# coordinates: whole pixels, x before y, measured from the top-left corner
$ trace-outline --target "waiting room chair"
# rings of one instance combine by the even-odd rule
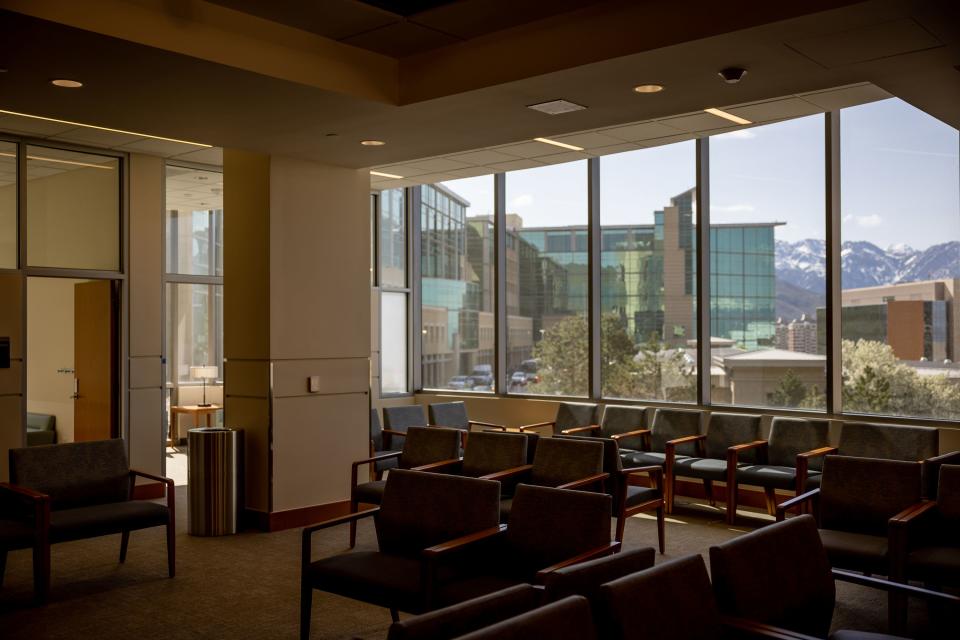
[[[384,445],[387,450],[397,450],[403,447],[403,439],[410,427],[425,427],[429,424],[425,416],[423,408],[420,404],[408,405],[383,408],[384,427],[383,432],[385,436]]]
[[[533,462],[529,465],[525,465],[484,476],[486,479],[497,480],[509,487],[520,483],[537,486],[567,489],[592,489],[602,491],[608,476],[604,471],[604,448],[602,443],[593,439],[542,438],[539,442]],[[509,518],[513,503],[512,492],[504,491],[501,500],[501,519],[505,522]]]
[[[617,520],[615,540],[622,542],[624,533],[626,519],[635,514],[647,511],[656,511],[660,554],[665,552],[665,528],[662,468],[658,465],[624,468],[619,450],[618,441],[611,438],[604,438],[561,435],[556,438],[592,441],[600,441],[604,446],[603,463],[603,472],[609,475],[604,488],[613,500],[614,515]],[[647,486],[641,486],[630,483],[633,477],[646,476]]]
[[[944,465],[960,465],[960,451],[954,451],[927,459],[923,462],[924,490],[924,498],[931,500],[936,500],[938,496],[938,487],[940,480],[940,468]]]
[[[644,450],[629,457],[628,467],[642,467],[657,465],[664,467],[664,496],[666,512],[670,513],[672,508],[674,485],[667,480],[671,477],[672,465],[688,457],[704,455],[704,438],[701,427],[703,413],[697,410],[673,409],[662,409],[658,408],[655,412],[648,439],[649,443]],[[670,474],[665,464],[669,453],[671,460]]]
[[[429,425],[458,429],[468,432],[475,426],[500,431],[506,431],[506,427],[503,425],[469,419],[465,403],[461,401],[433,403],[428,405]]]
[[[646,420],[646,408],[638,406],[604,405],[602,416],[599,424],[565,429],[561,432],[565,435],[578,435],[611,438],[618,442],[620,453],[626,465],[630,466],[628,457],[644,449],[650,432]]]
[[[173,480],[129,468],[124,441],[120,439],[10,449],[9,454],[9,473],[11,482],[3,490],[8,497],[12,492],[34,501],[36,508],[45,509],[44,503],[49,505],[49,518],[34,519],[31,525],[34,534],[27,547],[33,545],[35,550],[35,570],[44,574],[34,581],[39,587],[38,599],[45,599],[49,581],[50,562],[49,545],[117,533],[121,533],[120,563],[125,562],[131,531],[158,526],[166,527],[168,576],[175,577],[175,496]],[[164,483],[167,505],[144,500],[132,500],[136,477]],[[13,538],[21,549],[26,541],[21,532]],[[38,531],[36,527],[45,525],[45,530]],[[8,518],[5,511],[0,517]]]
[[[43,414],[27,412],[27,446],[37,446],[57,443],[56,416],[47,414]]]
[[[449,465],[435,468],[436,471],[479,478],[518,468],[527,464],[527,452],[528,438],[525,434],[492,432],[476,432],[471,435],[465,446],[462,458],[450,461]]]
[[[906,540],[905,579],[920,581],[931,588],[960,587],[960,465],[940,465],[938,487],[935,500],[922,502],[910,513],[892,522],[894,537]]]
[[[521,432],[537,429],[549,429],[550,435],[556,435],[575,428],[597,425],[599,408],[596,403],[584,403],[562,402],[558,404],[555,420],[519,426]]]
[[[398,618],[397,611],[417,613],[432,609],[439,573],[430,549],[443,543],[490,531],[499,531],[499,486],[497,482],[401,469],[396,469],[388,475],[380,508],[333,519],[302,530],[301,568],[300,637],[305,640],[310,636],[313,589],[319,590],[389,608],[395,622]],[[318,531],[342,524],[353,523],[365,517],[375,517],[378,550],[349,552],[313,561],[312,556],[312,535]]]
[[[362,483],[358,483],[358,469],[362,466],[391,459],[397,459],[397,469],[411,469],[426,471],[446,466],[458,458],[460,447],[460,431],[448,429],[421,427],[411,427],[406,433],[402,450],[384,454],[353,462],[351,466],[351,493],[350,514],[357,513],[360,503],[373,504],[380,504],[387,483],[383,480],[375,480]],[[356,531],[356,521],[350,521],[350,548],[355,547]]]
[[[620,551],[616,554],[590,560],[552,571],[545,576],[543,582],[544,591],[543,596],[545,602],[554,602],[570,596],[577,595],[586,597],[596,611],[599,607],[601,586],[611,581],[654,567],[656,551],[651,547]]]
[[[33,553],[33,569],[34,595],[37,602],[42,602],[47,595],[50,558],[49,541],[50,497],[46,495],[32,490],[0,482],[0,586],[2,588],[8,551],[13,550],[31,548]]]
[[[385,443],[389,436],[385,437],[378,413],[376,409],[370,409],[370,458],[375,458],[384,454],[395,453],[402,450],[402,440],[396,445],[398,448],[391,449],[387,448]],[[381,480],[384,471],[397,467],[398,457],[390,457],[371,463],[371,477],[375,480]]]
[[[572,597],[541,607],[460,637],[460,640],[529,640],[533,638],[548,638],[552,640],[594,640],[598,639],[591,615],[590,606],[585,598],[578,596]]]

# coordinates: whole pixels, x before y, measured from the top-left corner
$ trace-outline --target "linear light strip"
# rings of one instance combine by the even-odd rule
[[[113,170],[113,167],[90,163],[53,158],[39,156],[27,155],[27,160],[35,160],[51,162],[86,167],[107,170]],[[0,152],[0,156],[5,157],[16,158],[16,154],[5,152]]]
[[[388,178],[395,179],[403,179],[403,176],[392,174],[376,171],[371,170],[370,175]]]
[[[212,148],[212,145],[165,137],[130,131],[99,126],[59,119],[29,114],[5,110],[0,109],[0,114],[3,114],[34,119],[68,125],[140,137],[163,141],[189,145],[204,148]]]
[[[584,148],[569,144],[553,140],[546,138],[539,137],[534,139],[535,141],[559,147],[575,151],[584,151]]]
[[[717,108],[706,108],[704,111],[711,114],[725,119],[741,125],[753,124],[752,121],[746,119],[727,112]]]

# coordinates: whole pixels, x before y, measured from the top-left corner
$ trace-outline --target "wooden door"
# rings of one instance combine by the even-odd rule
[[[94,281],[75,284],[74,355],[75,379],[74,412],[74,441],[100,440],[119,437],[117,415],[117,296],[113,281]]]

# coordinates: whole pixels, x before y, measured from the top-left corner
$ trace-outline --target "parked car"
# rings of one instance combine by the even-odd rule
[[[450,379],[447,384],[447,388],[459,390],[471,389],[474,385],[472,378],[465,375],[457,375]]]
[[[520,371],[518,371],[513,373],[510,380],[510,384],[514,386],[525,386],[527,383],[527,373]]]
[[[489,390],[493,385],[493,376],[489,374],[477,374],[470,377],[473,389],[478,390]],[[478,389],[478,387],[484,387],[487,389]]]

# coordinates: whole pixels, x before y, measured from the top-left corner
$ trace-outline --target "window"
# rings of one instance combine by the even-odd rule
[[[380,198],[380,256],[381,266],[380,281],[383,285],[401,287],[406,287],[406,236],[405,195],[403,189],[390,189],[382,192]]]
[[[408,309],[410,292],[407,282],[406,255],[406,193],[403,188],[381,191],[378,198],[380,210],[379,219],[379,281],[381,286],[380,303],[380,327],[381,393],[386,394],[408,393],[410,388],[408,372]]]
[[[223,182],[221,173],[168,165],[166,169],[166,196],[167,200],[166,229],[167,238],[166,247],[167,273],[191,275],[223,276],[223,221],[222,198]]]
[[[493,369],[495,354],[492,329],[494,325],[494,181],[491,177],[458,180],[422,187],[421,236],[421,314],[424,337],[422,349],[422,387],[427,388],[484,391],[494,390]]]
[[[896,98],[845,109],[841,112],[842,238],[842,371],[844,412],[960,419],[960,395],[958,359],[957,286],[960,275],[960,180],[958,131]]]
[[[202,384],[191,376],[191,367],[211,365],[220,369],[218,378],[222,379],[223,345],[223,285],[192,284],[168,282],[166,286],[167,330],[168,355],[167,360],[168,382],[173,386]]]
[[[825,304],[824,116],[818,115],[713,136],[710,143],[711,231],[710,319],[713,363],[719,370],[712,376],[712,403],[825,410],[826,356],[817,349],[817,313]]]
[[[506,250],[507,376],[511,382],[508,392],[578,396],[587,396],[589,388],[588,306],[589,302],[588,253],[577,250],[576,235],[585,231],[588,221],[586,160],[513,172],[506,175],[506,235],[513,238],[513,246]]]
[[[693,280],[684,276],[694,268],[695,143],[684,143],[608,156],[600,160],[601,261],[601,384],[604,397],[688,401],[696,401],[696,299]]]
[[[28,266],[115,271],[120,270],[120,163],[118,158],[36,146],[27,146],[27,262]]]
[[[381,295],[381,390],[383,394],[398,393],[406,393],[409,388],[407,377],[407,294],[384,291]]]

